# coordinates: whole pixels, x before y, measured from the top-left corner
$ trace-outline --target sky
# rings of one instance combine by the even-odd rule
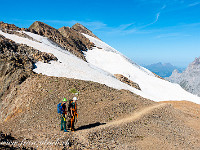
[[[78,0],[74,1],[66,0],[60,0],[54,1],[48,0],[40,0],[28,1],[20,0],[16,1],[12,0],[6,1],[2,0],[0,4],[0,21],[17,25],[19,27],[23,27],[27,28],[35,21],[42,21],[57,29],[63,26],[68,26],[70,27],[76,23],[81,23],[89,29],[103,41],[116,49],[135,62],[141,65],[147,65],[159,62],[172,64],[179,67],[185,67],[195,59],[195,57],[199,57],[200,47],[200,0],[119,0]]]

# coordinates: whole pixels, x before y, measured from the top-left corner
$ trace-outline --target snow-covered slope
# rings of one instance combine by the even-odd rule
[[[88,50],[85,54],[88,63],[78,58],[67,51],[61,48],[55,43],[51,41],[47,38],[28,32],[24,32],[35,39],[40,42],[33,41],[16,35],[4,33],[5,32],[0,31],[0,33],[7,38],[12,40],[18,43],[22,43],[35,48],[43,52],[51,53],[58,58],[58,61],[51,61],[50,63],[46,63],[38,62],[35,64],[37,68],[34,69],[35,72],[44,74],[50,76],[66,77],[90,81],[98,82],[117,89],[125,89],[135,93],[149,99],[157,101],[170,100],[187,100],[195,102],[200,104],[200,98],[189,93],[184,90],[177,84],[173,84],[167,81],[157,78],[148,70],[132,62],[117,51],[103,42],[97,39],[90,36],[83,34],[93,42],[97,46],[92,50]],[[131,80],[139,84],[141,91],[138,90],[126,84],[121,82],[114,77],[113,74],[122,74],[127,77]]]
[[[200,99],[199,97],[192,95],[184,90],[177,84],[173,84],[167,81],[160,79],[156,77],[148,70],[140,66],[139,66],[128,59],[117,51],[116,50],[105,43],[95,38],[88,35],[84,34],[86,37],[90,39],[90,41],[94,43],[96,47],[95,47],[91,50],[87,50],[89,51],[85,52],[86,60],[90,63],[112,74],[121,74],[127,77],[131,80],[139,84],[139,85],[142,90],[142,92],[149,96],[145,97],[150,99],[158,101],[169,100],[187,100],[192,101],[198,103],[200,103],[199,99]]]

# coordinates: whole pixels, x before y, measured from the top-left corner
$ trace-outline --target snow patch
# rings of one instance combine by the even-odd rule
[[[59,61],[51,61],[48,63],[37,62],[34,71],[37,73],[41,73],[50,76],[64,77],[97,82],[108,86],[117,89],[125,89],[137,94],[145,98],[157,101],[176,100],[187,100],[195,102],[200,104],[200,98],[187,92],[181,88],[178,84],[173,84],[169,82],[155,77],[152,72],[136,64],[128,59],[120,53],[105,43],[101,41],[90,36],[83,34],[92,42],[97,46],[92,50],[88,50],[85,54],[88,63],[77,57],[66,50],[62,48],[57,44],[45,37],[40,36],[32,33],[23,31],[25,33],[40,42],[33,41],[13,34],[9,34],[5,33],[0,30],[0,34],[1,34],[7,38],[19,43],[25,44],[43,52],[50,53],[57,57]],[[114,77],[113,74],[121,74],[127,77],[131,80],[139,84],[142,91],[136,89],[126,84],[121,82]],[[97,47],[103,48],[99,50]]]

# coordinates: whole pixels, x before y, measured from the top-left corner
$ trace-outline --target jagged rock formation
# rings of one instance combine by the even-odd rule
[[[127,84],[139,90],[141,90],[141,89],[138,84],[130,80],[126,77],[120,74],[114,74],[115,77],[122,82]]]
[[[73,47],[78,47],[76,48],[83,51],[87,51],[87,50],[92,48],[93,46],[94,48],[94,44],[87,38],[80,33],[73,29],[69,27],[63,27],[57,30],[64,36],[64,37],[68,39],[69,42],[73,44]]]
[[[17,44],[14,42],[0,35],[0,71],[1,69],[0,76],[0,85],[2,85],[1,89],[0,90],[0,98],[2,98],[2,96],[6,96],[6,94],[10,92],[11,89],[17,85],[21,84],[24,81],[32,74],[34,74],[32,70],[34,67],[34,63],[38,61],[47,62],[51,60],[57,60],[57,58],[51,54],[44,53],[27,46],[23,44]]]
[[[94,44],[90,42],[85,38],[79,33],[72,29],[64,27],[58,30],[44,23],[37,21],[36,20],[29,28],[29,30],[34,33],[47,37],[55,42],[65,49],[72,53],[78,57],[86,61],[82,51],[86,51],[86,50],[91,48]],[[66,32],[71,31],[68,33]],[[76,34],[73,33],[77,32],[76,33]]]
[[[92,33],[92,31],[91,31],[79,23],[76,23],[76,24],[72,26],[72,30],[73,29],[81,33],[84,33],[96,38],[100,40],[97,36]]]
[[[169,78],[165,78],[168,80],[174,83],[176,83],[180,84],[181,87],[185,89],[185,90],[194,94],[200,96],[200,75],[199,77],[200,73],[200,56],[199,58],[195,58],[195,60],[190,64],[189,65],[186,70],[181,73],[178,72],[178,70],[174,70],[172,74]]]
[[[4,30],[5,32],[5,30],[16,31],[28,31],[28,29],[26,28],[20,28],[16,26],[13,24],[3,23],[5,22],[0,21],[0,30]]]
[[[0,24],[0,29],[3,30],[1,29],[14,30],[19,30],[17,31],[21,30],[21,29],[13,24],[11,24],[5,23],[1,21]]]

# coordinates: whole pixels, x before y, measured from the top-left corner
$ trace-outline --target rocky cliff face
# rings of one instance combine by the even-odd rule
[[[24,81],[32,74],[34,74],[32,70],[34,67],[34,63],[38,61],[49,62],[47,61],[53,60],[57,60],[57,58],[51,54],[44,53],[27,46],[22,44],[18,44],[10,40],[5,38],[4,36],[0,35],[0,71],[1,69],[0,76],[0,85],[3,85],[0,89],[0,99],[4,99],[1,97],[4,97],[16,86],[20,84]]]
[[[63,27],[59,29],[58,30],[64,37],[68,39],[69,42],[73,44],[73,47],[75,47],[81,51],[87,51],[87,49],[92,49],[90,48],[94,47],[94,44],[87,38],[80,33],[73,29],[69,27]]]
[[[57,43],[62,47],[75,55],[80,58],[86,61],[82,51],[86,51],[86,50],[91,48],[94,44],[92,43],[82,35],[80,33],[73,29],[67,27],[63,27],[58,30],[44,23],[37,21],[36,20],[29,28],[29,30],[34,33],[47,37],[53,41]]]
[[[0,24],[0,29],[3,30],[1,29],[14,30],[21,30],[21,29],[13,24],[11,24],[5,23],[1,21]]]
[[[168,78],[165,78],[168,80],[172,82],[180,84],[181,86],[182,87],[189,92],[190,92],[196,95],[200,96],[200,75],[199,77],[200,73],[200,56],[199,58],[195,58],[195,60],[190,64],[189,65],[185,71],[181,73],[178,72],[178,70],[173,71],[172,75]]]

